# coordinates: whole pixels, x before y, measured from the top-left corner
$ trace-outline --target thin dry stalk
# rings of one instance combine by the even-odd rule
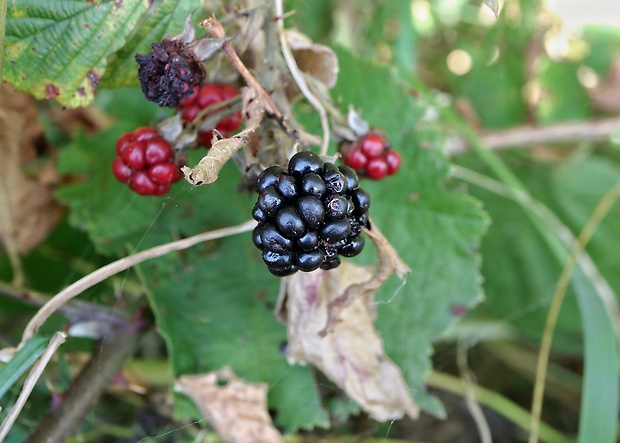
[[[490,149],[503,149],[541,145],[546,144],[585,141],[598,142],[606,140],[616,134],[620,134],[620,116],[606,119],[589,121],[575,121],[535,127],[527,126],[487,133],[480,136],[481,144]],[[450,140],[445,150],[448,155],[457,155],[467,151],[468,147],[467,141],[461,138],[455,138]]]
[[[274,115],[277,120],[282,121],[283,117],[280,111],[260,84],[250,72],[241,60],[230,42],[226,41],[223,45],[223,49],[237,70],[241,75],[249,86],[255,91],[259,100],[267,112]],[[200,23],[199,26],[213,34],[217,38],[226,39],[226,33],[221,23],[214,18],[210,18]]]
[[[467,343],[462,340],[458,342],[457,351],[457,363],[460,373],[467,407],[477,427],[481,443],[492,443],[491,431],[481,406],[476,396],[476,382],[467,362],[467,354],[469,347]]]
[[[73,298],[80,294],[85,290],[103,281],[109,277],[132,267],[147,260],[165,255],[173,251],[183,250],[200,243],[242,233],[252,230],[257,224],[253,219],[239,225],[206,232],[180,240],[158,246],[120,259],[96,270],[67,287],[52,298],[38,311],[25,328],[19,348],[23,346],[38,330],[41,325],[55,312]]]
[[[578,263],[580,256],[596,231],[599,225],[620,197],[620,183],[609,190],[600,201],[575,242],[568,258],[562,270],[548,313],[541,345],[537,367],[532,405],[531,424],[529,443],[538,443],[539,432],[548,363],[554,331],[562,304],[575,267]]]
[[[330,129],[326,110],[321,102],[312,92],[308,86],[303,73],[300,71],[296,61],[286,39],[284,32],[284,16],[282,0],[275,0],[275,7],[278,26],[278,31],[281,49],[283,55],[286,63],[293,78],[303,94],[310,104],[316,109],[320,116],[321,125],[323,134],[320,155],[323,156],[327,155],[330,137]]]

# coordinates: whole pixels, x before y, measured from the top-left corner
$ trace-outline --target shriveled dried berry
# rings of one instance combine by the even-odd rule
[[[194,87],[200,85],[206,74],[204,66],[191,49],[181,40],[174,40],[164,39],[163,41],[151,44],[152,50],[149,54],[143,55],[137,54],[135,58],[138,65],[138,76],[142,90],[147,100],[155,102],[160,106],[173,108],[177,106],[181,100],[191,95],[194,91]]]

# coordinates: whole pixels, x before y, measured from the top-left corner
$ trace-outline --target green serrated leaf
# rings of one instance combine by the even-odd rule
[[[3,65],[5,79],[14,85],[16,89],[28,92],[40,99],[57,99],[61,104],[73,107],[86,105],[92,102],[96,89],[107,68],[107,57],[122,47],[140,17],[148,8],[149,0],[106,0],[94,3],[87,1],[11,0],[9,4],[6,28],[6,44]]]
[[[148,273],[157,277],[149,282],[155,286],[152,298],[159,328],[169,344],[174,375],[209,372],[229,365],[237,375],[245,379],[269,383],[269,405],[277,411],[275,422],[291,430],[328,425],[327,417],[321,406],[316,387],[308,367],[289,366],[282,351],[286,343],[286,328],[274,319],[273,308],[278,292],[279,280],[266,272],[248,233],[219,242],[207,248],[187,250],[184,258],[178,257],[154,263]],[[206,187],[200,191],[209,192]]]
[[[137,73],[137,66],[135,60],[135,53],[145,54],[151,51],[151,43],[160,41],[166,36],[173,36],[179,34],[182,30],[186,19],[192,12],[200,7],[201,2],[196,0],[189,1],[171,0],[160,0],[154,2],[153,6],[143,15],[137,25],[133,34],[128,37],[127,44],[112,57],[109,64],[110,74],[102,79],[102,87],[134,86],[138,84]]]
[[[426,137],[438,146],[444,141],[441,134],[423,134],[416,126],[424,110],[391,76],[389,70],[355,58],[348,52],[337,50],[341,66],[339,81],[333,92],[335,98],[342,100],[344,110],[349,104],[362,109],[362,117],[389,135],[393,148],[399,151],[404,159],[400,170],[396,175],[377,182],[367,182],[363,185],[372,195],[371,213],[375,223],[383,231],[413,271],[403,288],[395,279],[381,288],[379,300],[377,325],[382,335],[387,353],[402,369],[416,401],[428,411],[441,415],[442,409],[438,402],[424,390],[424,378],[431,368],[430,357],[433,341],[457,319],[454,308],[471,308],[482,300],[478,270],[479,265],[478,246],[488,220],[477,201],[466,194],[448,191],[444,184],[449,166],[445,157],[437,150],[420,148],[421,138]]]
[[[428,410],[441,415],[441,405],[424,391],[424,376],[429,372],[432,341],[457,319],[451,309],[453,305],[471,307],[481,299],[477,270],[478,260],[475,251],[487,219],[475,201],[465,194],[447,191],[444,186],[449,164],[439,151],[420,149],[415,126],[424,109],[396,83],[388,70],[359,60],[340,50],[341,81],[334,93],[343,98],[343,107],[351,103],[363,109],[363,117],[389,134],[393,144],[403,155],[403,170],[390,179],[366,184],[373,197],[373,217],[414,271],[406,286],[395,295],[398,283],[393,281],[379,293],[379,325],[388,353],[401,367],[417,401]],[[327,417],[319,402],[314,381],[308,368],[289,367],[279,351],[285,340],[285,329],[274,320],[271,310],[277,291],[278,280],[268,274],[247,234],[166,257],[148,264],[149,287],[153,291],[151,300],[158,317],[158,326],[167,339],[175,375],[209,371],[228,363],[243,378],[271,383],[269,404],[277,411],[276,422],[290,429],[327,425]],[[58,194],[71,208],[73,223],[86,229],[101,252],[120,254],[128,249],[142,248],[217,227],[234,224],[248,219],[254,198],[234,191],[240,175],[229,164],[215,184],[197,188],[179,182],[166,199],[136,196],[115,180],[104,165],[110,163],[114,155],[113,144],[121,131],[117,129],[94,139],[79,141],[60,156],[62,170],[81,171],[91,176],[88,181],[61,189]]]
[[[248,233],[242,236],[206,244],[147,263],[141,268],[148,277],[148,288],[152,292],[151,303],[157,317],[158,328],[168,343],[172,370],[175,377],[182,374],[208,372],[229,364],[238,375],[249,380],[270,383],[269,406],[277,412],[275,422],[290,430],[315,426],[326,427],[329,423],[326,412],[322,408],[310,368],[289,366],[281,349],[286,344],[286,328],[274,319],[273,305],[278,294],[279,280],[268,273]],[[138,196],[113,178],[109,166],[115,154],[113,145],[123,128],[117,128],[90,139],[81,137],[61,153],[59,165],[63,171],[79,172],[89,177],[84,182],[63,187],[58,193],[59,197],[71,207],[71,222],[87,231],[99,250],[108,254],[120,255],[138,248],[142,249],[218,227],[236,224],[249,218],[254,196],[237,193],[236,187],[241,175],[229,164],[215,184],[196,188],[185,182],[176,183],[168,196],[163,198]],[[195,410],[179,399],[184,418],[198,419]]]

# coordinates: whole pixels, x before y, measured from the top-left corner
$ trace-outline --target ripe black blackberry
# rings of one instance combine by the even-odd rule
[[[257,181],[258,200],[252,212],[253,218],[259,222],[253,233],[253,242],[262,252],[262,257],[270,272],[277,276],[291,275],[297,271],[309,272],[319,268],[332,269],[340,265],[340,256],[352,257],[362,252],[365,242],[362,230],[368,223],[369,195],[359,187],[356,173],[348,166],[338,167],[331,163],[325,163],[315,154],[305,151],[296,154],[289,160],[288,171],[278,166],[271,166],[262,172]]]

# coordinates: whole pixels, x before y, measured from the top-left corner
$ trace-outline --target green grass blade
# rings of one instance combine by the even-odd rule
[[[18,351],[15,355],[0,371],[0,399],[15,383],[34,363],[42,354],[46,348],[49,341],[49,337],[37,336],[33,336],[25,345],[22,349]]]
[[[619,407],[619,388],[620,360],[612,322],[603,302],[592,286],[590,281],[577,272],[574,276],[573,283],[582,315],[584,330],[585,360],[583,389],[581,403],[579,433],[579,443],[597,442],[604,443],[612,443],[616,441]]]
[[[580,412],[579,443],[612,443],[616,441],[617,421],[619,406],[619,352],[613,320],[608,313],[603,293],[608,292],[605,288],[608,284],[601,278],[593,263],[582,254],[571,280],[578,300],[583,321],[585,356],[584,354],[585,368]],[[517,201],[527,210],[531,220],[548,244],[560,263],[564,263],[569,248],[575,240],[559,233],[566,230],[557,217],[544,206],[534,200],[523,189],[498,183],[472,171],[457,168],[457,176]]]

